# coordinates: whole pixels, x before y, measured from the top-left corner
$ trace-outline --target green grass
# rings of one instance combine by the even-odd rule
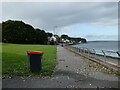
[[[3,43],[2,46],[2,74],[18,75],[25,74],[37,74],[35,73],[29,72],[26,70],[26,55],[27,57],[26,51],[43,51],[44,53],[42,59],[42,71],[41,73],[37,73],[38,74],[40,74],[42,76],[51,76],[53,73],[54,69],[56,65],[56,47],[53,45],[36,45],[20,44],[13,44]]]
[[[2,44],[0,42],[0,74],[2,74]]]
[[[119,77],[120,77],[120,73],[116,73],[115,75]]]

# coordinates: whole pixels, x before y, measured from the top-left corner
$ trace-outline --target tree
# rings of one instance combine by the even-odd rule
[[[47,44],[48,39],[47,36],[47,35],[44,30],[36,29],[35,30],[36,34],[35,32],[35,42],[37,42],[39,44]]]
[[[52,37],[54,35],[51,33],[47,32],[46,35],[47,33],[47,37]]]
[[[81,42],[83,43],[87,43],[87,40],[85,38],[81,38]]]
[[[0,22],[0,42],[2,42],[2,24]]]
[[[67,40],[65,39],[69,39],[69,36],[64,34],[60,36],[62,37],[60,38]]]
[[[31,25],[27,24],[23,23],[25,22],[19,21],[7,20],[9,21],[3,22],[2,21],[3,36],[2,41],[8,43],[22,43],[37,44],[47,44],[47,35],[45,31],[43,30],[38,29],[34,29]]]
[[[29,25],[24,23],[25,22],[19,21],[15,21],[9,20],[7,21],[2,23],[3,37],[3,39],[2,37],[3,42],[12,43],[32,43],[33,40],[32,36],[34,33],[34,28],[33,27]]]

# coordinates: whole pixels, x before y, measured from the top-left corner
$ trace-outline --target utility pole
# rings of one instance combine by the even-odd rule
[[[55,28],[56,30],[57,26],[54,26],[53,29],[54,38],[55,38],[57,42],[57,38],[55,36],[56,32],[55,34]],[[55,46],[56,44],[56,42],[54,41]]]
[[[59,26],[54,26],[54,30],[53,28],[54,32],[53,30],[54,36],[56,34],[55,29]]]

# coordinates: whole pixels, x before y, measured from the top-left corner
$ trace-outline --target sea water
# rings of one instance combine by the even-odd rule
[[[119,43],[118,41],[89,41],[87,43],[72,45],[74,47],[81,47],[92,48],[101,50],[114,51],[116,52],[120,50],[119,46],[120,48]],[[111,56],[118,57],[118,54],[116,53],[106,53],[106,54],[110,54],[110,57]],[[103,54],[101,53],[103,52],[99,53],[97,54]],[[108,56],[109,56],[109,55],[108,55]]]

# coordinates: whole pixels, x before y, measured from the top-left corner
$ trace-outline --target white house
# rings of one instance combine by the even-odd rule
[[[53,35],[52,37],[48,37],[48,40],[50,41],[54,40],[52,41],[56,41],[57,40],[55,36]]]
[[[63,39],[62,38],[62,42],[67,43],[71,42],[69,41],[71,40],[65,39],[67,40]]]

